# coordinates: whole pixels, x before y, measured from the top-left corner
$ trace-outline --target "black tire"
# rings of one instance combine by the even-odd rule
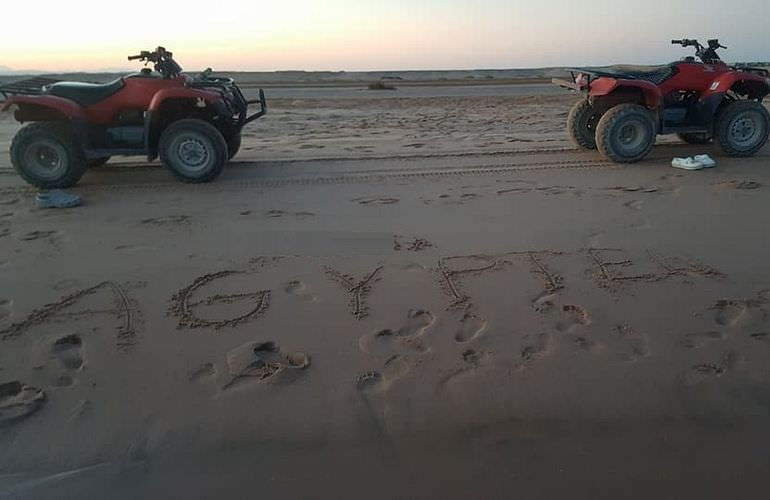
[[[655,143],[656,137],[656,126],[650,113],[644,106],[628,103],[619,105],[606,112],[599,122],[596,133],[597,146],[602,155],[615,162],[622,163],[631,163],[640,161],[648,155]]]
[[[180,181],[188,183],[200,183],[211,182],[220,175],[228,159],[228,148],[227,143],[221,133],[212,125],[202,120],[196,119],[184,119],[173,123],[164,130],[161,135],[158,148],[161,161]]]
[[[227,139],[228,155],[228,159],[231,159],[236,156],[241,146],[242,141],[242,137],[240,131],[232,135]]]
[[[596,127],[602,115],[597,111],[591,105],[587,100],[581,100],[572,107],[569,113],[567,121],[567,126],[568,132],[573,142],[578,146],[585,149],[592,150],[597,149],[596,140]]]
[[[677,135],[679,139],[689,144],[696,145],[703,145],[708,144],[712,142],[713,138],[712,134],[705,132],[698,133],[678,133]]]
[[[717,142],[721,149],[729,156],[740,157],[752,156],[762,148],[766,143],[770,134],[770,115],[764,105],[755,101],[736,101],[730,103],[719,112],[715,125],[715,133]]]
[[[66,188],[76,185],[87,169],[87,164],[83,151],[76,141],[70,127],[65,122],[36,122],[24,126],[13,138],[10,149],[11,162],[19,175],[28,183],[41,189],[55,189]]]
[[[92,167],[98,167],[104,165],[109,161],[111,157],[109,156],[105,156],[107,157],[96,158],[87,160],[87,164],[89,168]]]

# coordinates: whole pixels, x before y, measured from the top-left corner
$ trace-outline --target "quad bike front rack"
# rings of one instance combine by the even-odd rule
[[[263,116],[267,113],[267,104],[265,94],[262,89],[259,90],[258,99],[254,100],[247,100],[233,78],[204,76],[204,77],[195,79],[187,84],[191,88],[218,88],[221,93],[231,92],[234,96],[239,105],[240,111],[236,125],[242,127]],[[248,116],[248,107],[255,104],[260,104],[260,109],[255,113]]]

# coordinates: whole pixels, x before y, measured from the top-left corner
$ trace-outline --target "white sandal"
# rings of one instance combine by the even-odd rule
[[[672,167],[693,171],[703,169],[704,165],[698,161],[690,157],[686,158],[674,158],[672,161]]]

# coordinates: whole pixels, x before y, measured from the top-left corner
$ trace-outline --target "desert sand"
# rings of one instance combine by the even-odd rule
[[[770,492],[765,472],[770,446],[770,386],[769,147],[751,159],[725,159],[711,146],[697,149],[666,137],[644,163],[620,167],[570,145],[563,124],[574,95],[536,90],[524,95],[502,87],[497,93],[407,96],[360,91],[360,95],[275,97],[268,116],[247,129],[243,150],[215,184],[180,185],[162,167],[127,158],[88,172],[76,189],[86,204],[69,210],[38,210],[33,205],[34,191],[14,174],[6,153],[17,125],[7,116],[0,117],[0,497],[18,498],[766,498]],[[670,168],[671,157],[711,152],[720,164],[713,170],[687,173]]]

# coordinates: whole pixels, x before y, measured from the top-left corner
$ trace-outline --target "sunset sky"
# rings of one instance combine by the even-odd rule
[[[174,52],[181,65],[191,70],[210,66],[216,69],[265,70],[297,69],[314,70],[437,69],[504,68],[620,63],[659,63],[672,61],[692,51],[670,46],[671,38],[693,37],[703,40],[715,36],[731,49],[724,54],[731,61],[770,60],[770,35],[766,26],[770,16],[770,0],[733,0],[725,3],[712,0],[589,0],[474,0],[282,0],[278,1],[236,0],[183,3],[141,0],[124,2],[39,0],[35,2],[10,2],[2,7],[0,35],[0,65],[14,69],[63,70],[92,70],[133,67],[124,56],[162,44]]]

